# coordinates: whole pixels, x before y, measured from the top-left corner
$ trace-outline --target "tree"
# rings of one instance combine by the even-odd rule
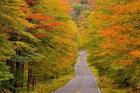
[[[136,76],[139,77],[138,71],[140,70],[137,68],[139,60],[139,46],[140,44],[139,39],[140,35],[139,30],[140,30],[137,23],[138,23],[140,19],[139,16],[139,0],[134,1],[128,0],[107,0],[103,2],[103,0],[100,0],[96,1],[96,6],[94,11],[89,18],[90,19],[91,27],[90,29],[92,33],[91,34],[91,40],[89,46],[89,50],[92,51],[90,55],[89,59],[99,70],[101,74],[102,75],[106,75],[108,76],[117,83],[121,86],[126,87],[138,88],[139,86],[139,78],[136,78]],[[132,8],[132,6],[134,7],[136,8]]]
[[[34,90],[36,86],[37,81],[45,81],[50,79],[57,78],[61,76],[70,72],[72,68],[74,62],[76,58],[76,39],[77,31],[75,23],[72,20],[70,15],[71,9],[71,5],[69,1],[70,0],[65,0],[65,2],[62,0],[58,1],[58,0],[51,1],[53,0],[11,0],[3,0],[1,1],[0,2],[0,30],[1,28],[0,37],[0,63],[3,70],[2,73],[6,72],[2,78],[3,79],[4,79],[3,83],[6,84],[3,88],[4,89],[10,90],[14,93],[15,93],[24,87],[25,83],[27,83],[27,88],[30,90]],[[63,72],[64,69],[67,72]],[[1,74],[0,77],[1,79]]]

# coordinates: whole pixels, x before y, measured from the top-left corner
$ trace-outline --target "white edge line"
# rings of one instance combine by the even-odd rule
[[[97,82],[97,80],[93,73],[91,72],[91,68],[90,70],[88,63],[87,65],[87,60],[85,60],[86,66],[87,66],[89,71],[90,71],[92,75],[95,79],[95,80],[97,87],[98,91],[101,93],[102,93]]]
[[[53,92],[50,93],[55,93],[56,91],[61,90],[61,88],[67,87],[76,77],[75,77],[71,80],[65,85],[59,88]]]
[[[67,83],[64,87],[66,87],[74,80],[75,80],[76,77],[75,77]]]
[[[102,93],[97,82],[96,76],[95,78],[96,84],[99,92]]]

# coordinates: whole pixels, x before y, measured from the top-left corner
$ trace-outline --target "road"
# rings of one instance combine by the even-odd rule
[[[86,55],[87,55],[86,51],[83,51],[79,53],[79,58],[78,56],[77,62],[75,66],[76,77],[74,78],[67,84],[61,88],[57,90],[54,92],[52,93],[101,93],[99,88],[98,87],[95,76],[93,75],[91,71],[90,71],[88,66],[86,62]]]

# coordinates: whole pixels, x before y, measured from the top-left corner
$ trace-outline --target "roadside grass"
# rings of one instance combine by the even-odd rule
[[[96,77],[98,85],[101,91],[101,93],[132,93],[127,91],[129,91],[129,89],[120,88],[116,87],[118,86],[114,84],[112,80],[104,76],[102,77],[99,76],[98,71],[95,67],[89,65],[91,70]]]
[[[55,79],[50,80],[42,82],[39,82],[36,87],[34,91],[30,91],[30,92],[25,91],[19,92],[22,93],[51,93],[57,89],[63,86],[69,82],[74,76],[74,72],[72,72],[68,74]]]
[[[55,79],[51,81],[50,80],[48,84],[46,81],[46,84],[42,84],[44,83],[38,85],[35,91],[37,91],[33,93],[52,93],[50,92],[54,91],[59,88],[63,86],[67,83],[69,82],[67,81],[69,81],[75,76],[71,73],[70,75],[66,75],[61,77],[57,79]]]

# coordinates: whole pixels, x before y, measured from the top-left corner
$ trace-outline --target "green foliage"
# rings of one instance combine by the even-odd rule
[[[0,62],[0,83],[2,81],[6,81],[13,78],[13,75],[9,72],[9,68],[10,67],[6,66],[5,62]],[[0,85],[1,87],[1,83]]]

